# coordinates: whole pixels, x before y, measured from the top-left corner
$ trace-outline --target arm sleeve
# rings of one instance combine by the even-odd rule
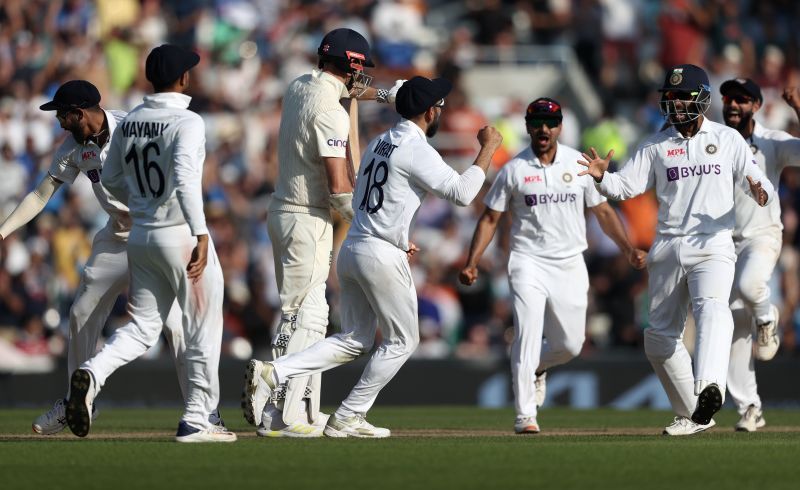
[[[508,210],[510,200],[512,196],[510,164],[505,164],[498,173],[487,194],[484,199],[484,204],[489,208],[495,211],[504,212]]]
[[[205,124],[198,114],[193,116],[179,125],[175,141],[174,164],[176,195],[184,216],[194,236],[208,234],[203,208],[202,189],[202,173],[205,156]]]
[[[777,148],[777,156],[780,169],[787,167],[800,167],[800,138],[794,138],[787,134],[786,135],[786,139],[782,139],[776,144]]]
[[[346,158],[346,146],[348,139],[350,122],[349,115],[342,109],[341,111],[333,110],[321,113],[315,118],[313,130],[318,148],[320,157],[333,157]]]
[[[426,148],[423,154],[418,156],[412,155],[411,175],[421,185],[438,197],[445,199],[460,206],[468,206],[479,192],[486,177],[484,171],[476,165],[470,166],[467,170],[460,174],[446,164],[439,154],[431,148]],[[414,151],[421,151],[417,147]]]
[[[595,184],[596,189],[605,197],[615,200],[625,200],[641,194],[653,185],[653,167],[649,147],[640,147],[629,161],[616,173],[605,172],[602,182]]]
[[[594,184],[594,180],[590,175],[586,175],[576,178],[583,179],[582,183],[584,188],[584,200],[586,207],[592,208],[601,204],[608,200],[599,192]]]
[[[101,177],[101,183],[110,194],[124,204],[128,204],[129,192],[125,179],[122,162],[122,138],[120,126],[117,126],[112,136],[109,148],[104,162]]]
[[[754,159],[748,144],[740,134],[735,133],[731,139],[730,144],[733,150],[731,155],[733,159],[733,169],[734,183],[740,187],[744,192],[748,196],[755,200],[756,198],[752,194],[747,177],[749,176],[755,181],[761,183],[763,189],[767,192],[768,198],[766,205],[772,202],[774,199],[775,190],[765,173],[761,170]]]
[[[72,136],[68,135],[66,140],[59,146],[54,155],[53,160],[48,171],[50,175],[59,181],[70,184],[74,182],[80,172],[79,168],[73,163],[74,154],[80,151],[79,147],[71,140]]]
[[[61,182],[49,174],[42,179],[37,188],[26,195],[20,203],[0,226],[0,237],[6,238],[12,233],[29,222],[42,211],[49,200],[55,192],[60,187]]]

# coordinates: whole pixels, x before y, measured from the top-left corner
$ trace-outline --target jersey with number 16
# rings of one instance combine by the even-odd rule
[[[202,167],[205,156],[205,129],[203,119],[197,114],[187,110],[190,97],[177,93],[159,93],[144,97],[144,104],[135,108],[117,127],[112,138],[112,145],[103,173],[103,182],[108,184],[110,189],[125,192],[133,225],[148,228],[158,228],[189,224],[194,234],[205,229],[201,188]],[[124,186],[120,181],[124,175]]]

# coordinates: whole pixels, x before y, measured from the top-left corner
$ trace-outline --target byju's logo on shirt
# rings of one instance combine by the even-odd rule
[[[548,204],[569,203],[574,203],[577,198],[577,194],[573,193],[561,193],[557,194],[532,194],[524,196],[526,206],[532,206]]]
[[[721,174],[721,166],[718,164],[710,164],[708,165],[701,165],[681,167],[670,167],[666,169],[666,173],[668,182],[671,182],[691,177],[700,177],[703,175],[708,175],[712,174],[719,175]]]
[[[343,148],[347,146],[347,140],[343,140],[331,138],[327,140],[327,145],[330,147],[343,147]]]
[[[87,177],[88,177],[93,184],[100,182],[100,171],[97,169],[91,169],[86,172]]]

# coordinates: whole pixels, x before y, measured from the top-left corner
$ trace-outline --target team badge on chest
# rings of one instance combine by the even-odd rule
[[[706,153],[710,154],[714,154],[717,152],[717,148],[715,145],[711,144],[708,144],[705,149]]]
[[[566,183],[571,183],[573,179],[573,175],[571,173],[567,172],[562,175],[562,180]]]

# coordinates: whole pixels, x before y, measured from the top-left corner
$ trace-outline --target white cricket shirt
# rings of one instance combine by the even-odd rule
[[[512,210],[511,251],[529,256],[557,259],[570,257],[581,253],[587,248],[584,206],[593,207],[607,201],[595,188],[593,180],[589,175],[578,177],[578,173],[585,169],[576,162],[582,158],[580,152],[563,144],[558,144],[553,164],[543,165],[529,146],[502,167],[484,200],[487,207],[493,210],[503,212]]]
[[[745,140],[754,150],[753,157],[760,169],[764,172],[775,189],[778,189],[780,176],[783,169],[788,166],[800,166],[800,140],[783,131],[767,129],[756,121],[752,137]],[[747,196],[742,190],[737,188],[735,195],[736,225],[734,231],[734,239],[749,238],[767,233],[779,233],[783,228],[781,220],[780,201],[776,199],[763,208]]]
[[[127,206],[111,195],[101,182],[101,175],[107,155],[111,146],[111,137],[101,149],[95,142],[90,141],[85,144],[78,143],[70,134],[56,151],[48,173],[59,181],[69,184],[73,183],[81,171],[90,179],[93,191],[101,206],[109,215],[108,223],[115,237],[121,240],[126,240],[130,230],[131,222]],[[119,121],[123,120],[127,113],[123,111],[111,110],[104,110],[108,126],[109,135],[113,135]]]
[[[203,205],[201,183],[205,153],[205,126],[201,116],[187,109],[191,98],[183,94],[171,92],[149,95],[119,123],[113,136],[102,177],[103,184],[120,200],[127,201],[134,227],[161,228],[188,224],[193,235],[207,234]]]
[[[323,157],[336,157],[345,158],[350,122],[348,114],[340,103],[340,99],[349,97],[346,86],[334,76],[319,70],[313,70],[311,74],[300,76],[289,85],[283,100],[278,146],[279,173],[270,209],[308,213],[310,208],[329,210],[329,190]]]
[[[606,172],[601,182],[596,185],[601,194],[616,200],[624,200],[640,194],[654,186],[659,205],[657,233],[666,236],[690,236],[723,232],[732,233],[735,223],[734,200],[734,187],[739,187],[750,196],[747,175],[761,183],[768,196],[768,203],[774,201],[774,187],[756,164],[747,143],[736,130],[704,118],[698,133],[686,139],[672,126],[649,137],[642,143],[628,162],[616,173]]]
[[[352,204],[354,215],[348,234],[348,239],[358,239],[376,237],[386,241],[403,250],[408,250],[409,230],[423,198],[429,192],[439,197],[462,206],[468,206],[480,190],[485,179],[485,172],[474,164],[461,175],[447,165],[435,149],[429,145],[426,136],[419,126],[403,118],[399,123],[370,142],[362,157]]]

